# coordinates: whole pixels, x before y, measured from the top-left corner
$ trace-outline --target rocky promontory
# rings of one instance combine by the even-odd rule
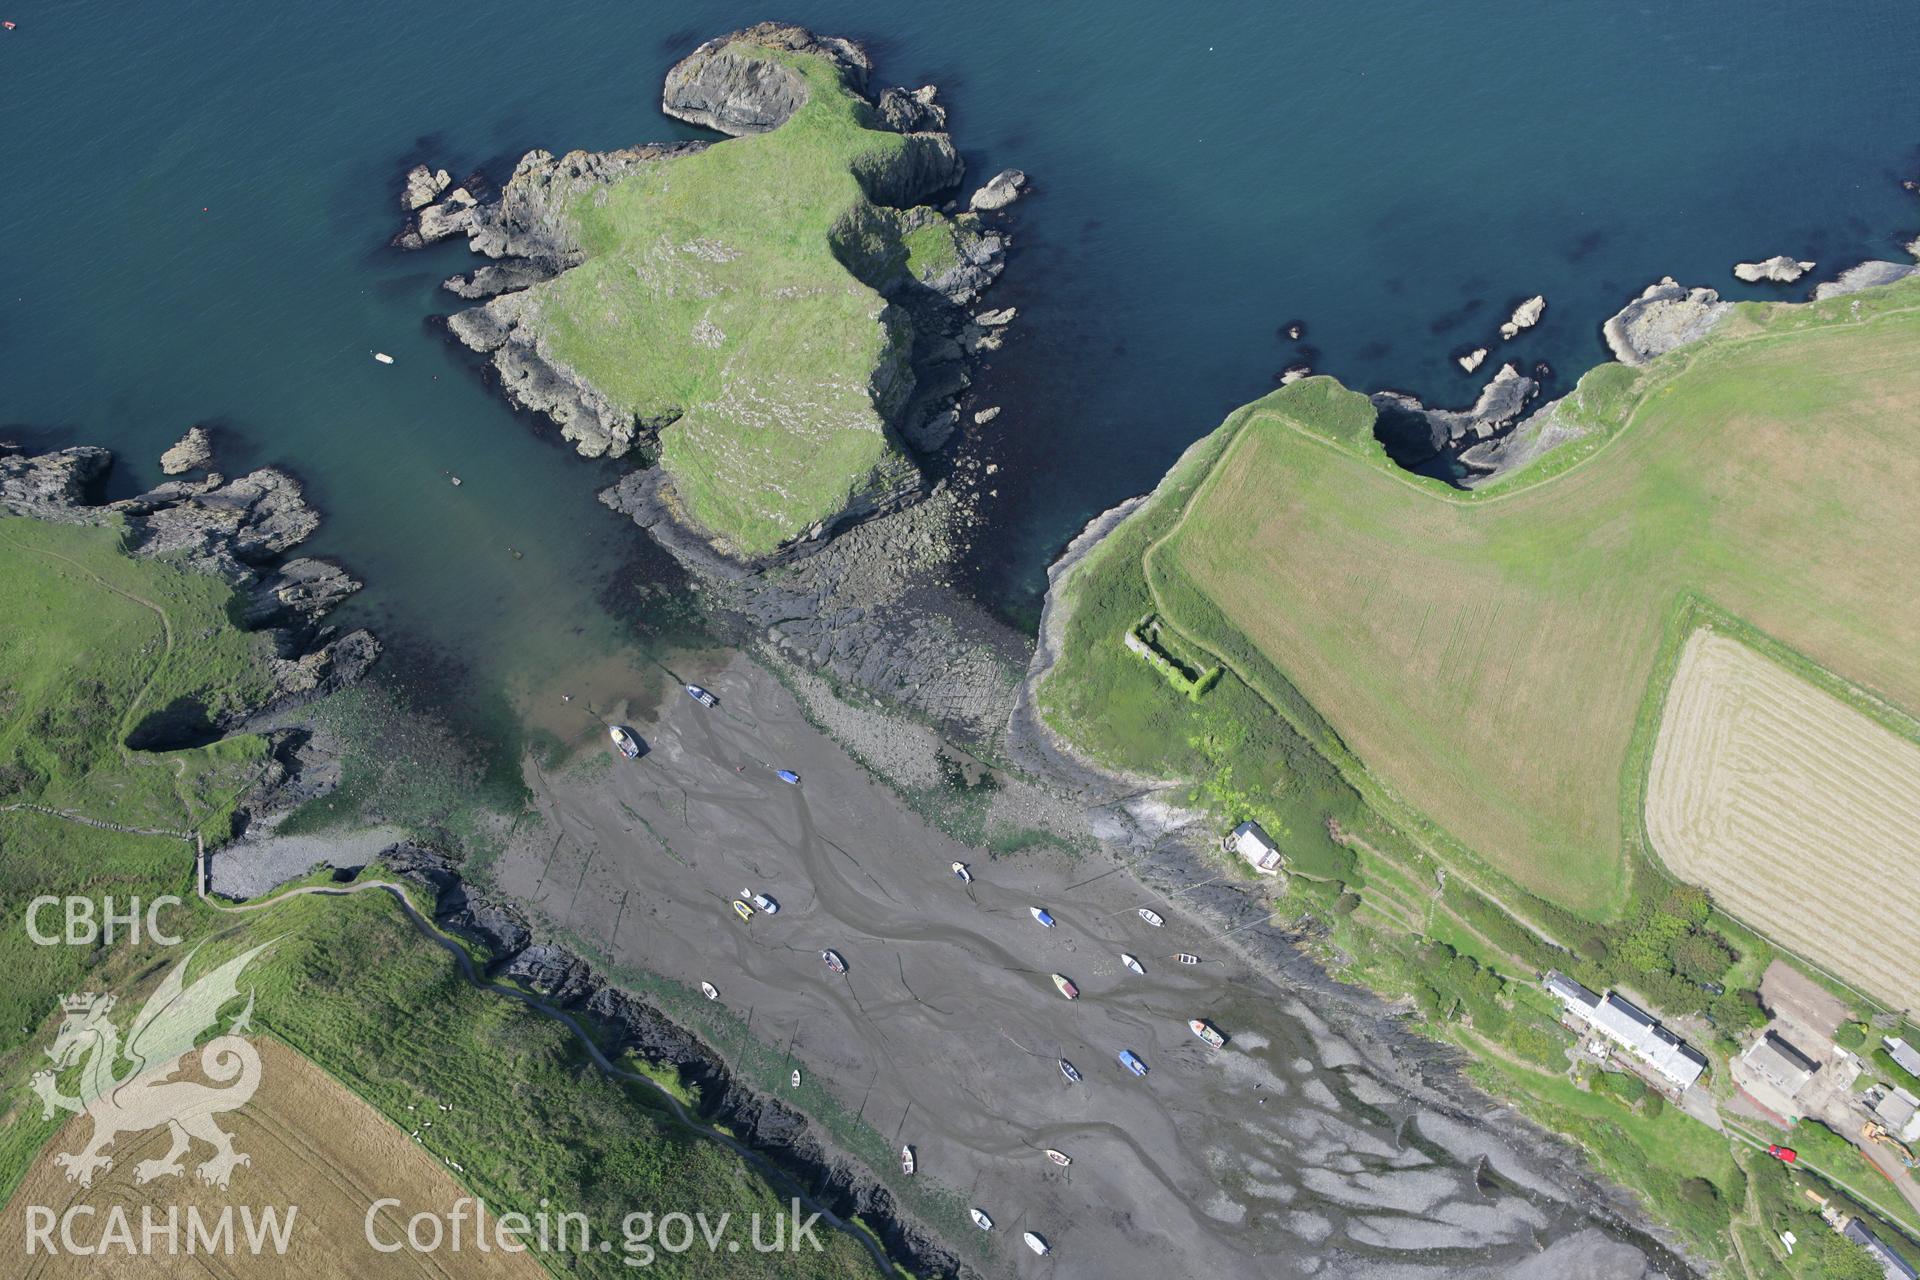
[[[1813,270],[1816,264],[1811,261],[1800,261],[1786,255],[1778,255],[1763,261],[1738,263],[1734,266],[1733,273],[1740,280],[1750,283],[1794,283]]]
[[[330,560],[287,555],[316,530],[320,522],[295,479],[269,467],[230,480],[214,472],[199,481],[169,481],[136,496],[108,503],[96,503],[92,497],[112,461],[103,447],[79,446],[36,455],[0,443],[0,513],[74,524],[119,525],[125,529],[128,550],[137,557],[160,558],[226,580],[238,594],[243,625],[270,633],[273,650],[269,674],[275,689],[272,705],[282,706],[352,684],[368,671],[381,651],[377,639],[363,628],[341,634],[323,621],[328,613],[362,585]]]
[[[840,527],[911,505],[927,491],[916,456],[940,448],[957,425],[974,355],[1004,336],[968,310],[1001,271],[1007,240],[972,211],[951,216],[927,202],[959,185],[964,169],[932,87],[867,92],[872,63],[857,43],[767,22],[703,44],[668,73],[661,103],[667,114],[730,135],[728,139],[565,154],[529,151],[496,196],[479,176],[455,185],[446,170],[413,169],[401,199],[413,216],[395,244],[412,249],[458,233],[494,263],[445,282],[452,293],[488,302],[449,318],[451,333],[488,358],[511,402],[549,417],[583,455],[620,457],[639,449],[658,458],[650,490],[662,512],[724,560],[762,565],[811,551]],[[1009,169],[983,189],[984,207],[999,209],[1025,179]]]
[[[1733,310],[1733,304],[1722,301],[1715,290],[1703,287],[1689,289],[1668,276],[1650,287],[1604,324],[1603,335],[1616,360],[1631,366],[1644,366],[1659,355],[1704,337]]]

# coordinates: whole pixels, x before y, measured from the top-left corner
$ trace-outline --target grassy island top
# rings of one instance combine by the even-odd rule
[[[1067,607],[1098,596],[1115,573],[1143,578],[1152,610],[1202,660],[1213,654],[1306,732],[1385,810],[1563,907],[1603,917],[1625,902],[1633,859],[1643,848],[1640,796],[1667,680],[1684,636],[1705,619],[1764,649],[1910,738],[1920,706],[1920,600],[1910,585],[1920,554],[1920,426],[1904,407],[1920,401],[1920,288],[1909,284],[1808,305],[1745,304],[1710,337],[1637,371],[1609,364],[1583,378],[1566,409],[1590,434],[1489,487],[1468,493],[1395,469],[1373,437],[1371,404],[1327,378],[1303,380],[1241,410],[1192,452],[1139,515],[1154,531],[1131,548],[1131,569],[1090,557],[1068,584]],[[1079,638],[1100,656],[1061,662],[1041,700],[1056,728],[1110,762],[1141,758],[1125,726],[1091,699],[1112,666],[1133,661],[1116,636]]]
[[[926,279],[955,263],[954,222],[928,209],[910,219],[871,203],[867,186],[911,158],[917,139],[875,127],[872,108],[821,57],[756,49],[799,72],[809,97],[787,122],[772,131],[724,140],[699,153],[644,167],[611,186],[583,195],[570,210],[588,260],[534,291],[546,348],[616,404],[646,420],[672,422],[661,432],[661,457],[685,513],[737,554],[762,555],[858,505],[917,482],[914,468],[888,421],[911,391],[909,326],[879,292],[909,272]]]

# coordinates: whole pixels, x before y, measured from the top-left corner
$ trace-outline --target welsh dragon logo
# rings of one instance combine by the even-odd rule
[[[226,1028],[198,1050],[202,1072],[221,1087],[174,1078],[202,1035],[218,1024],[222,1007],[240,996],[238,976],[271,942],[242,954],[187,986],[183,977],[198,948],[173,968],[141,1009],[124,1041],[110,1017],[116,998],[109,994],[79,994],[62,997],[64,1020],[48,1053],[55,1067],[35,1074],[31,1085],[42,1101],[45,1120],[62,1110],[93,1118],[92,1137],[83,1149],[54,1156],[69,1180],[86,1187],[114,1162],[105,1152],[121,1134],[139,1134],[164,1125],[170,1131],[172,1146],[162,1158],[140,1161],[134,1172],[138,1184],[181,1174],[194,1139],[213,1147],[213,1155],[196,1167],[199,1181],[225,1189],[235,1168],[251,1161],[235,1149],[232,1136],[215,1124],[215,1116],[245,1106],[259,1087],[262,1066],[256,1049],[241,1036],[250,1026],[253,997]],[[61,1093],[57,1076],[82,1063],[78,1096]]]

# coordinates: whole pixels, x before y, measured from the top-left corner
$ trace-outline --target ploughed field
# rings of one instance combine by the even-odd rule
[[[1920,864],[1920,747],[1735,640],[1703,629],[1688,639],[1669,689],[1648,783],[1647,826],[1656,849],[1673,872],[1707,887],[1724,907],[1751,921],[1765,921],[1770,933],[1848,981],[1898,1008],[1920,1004],[1920,881],[1911,870]]]
[[[399,1199],[401,1208],[384,1207],[374,1219],[372,1233],[382,1246],[405,1240],[408,1218],[426,1212],[446,1224],[465,1191],[438,1158],[305,1058],[270,1037],[253,1040],[262,1060],[259,1089],[246,1106],[215,1118],[251,1162],[235,1171],[227,1190],[198,1179],[194,1166],[211,1152],[199,1143],[183,1160],[183,1173],[140,1183],[139,1162],[164,1158],[171,1143],[165,1126],[119,1137],[110,1152],[115,1163],[85,1188],[69,1180],[55,1156],[83,1148],[92,1134],[92,1117],[78,1115],[60,1130],[0,1213],[0,1236],[19,1270],[8,1273],[38,1279],[225,1276],[317,1280],[379,1280],[456,1275],[484,1280],[548,1275],[534,1253],[478,1250],[470,1211],[459,1251],[444,1236],[441,1253],[407,1248],[388,1253],[372,1246],[366,1224],[371,1205],[382,1199]],[[99,1257],[72,1252],[53,1228],[51,1255],[28,1234],[34,1210],[71,1224],[72,1244],[101,1250]],[[109,1242],[121,1214],[131,1227],[131,1248]],[[143,1234],[144,1222],[164,1223],[178,1221],[178,1233]],[[267,1212],[277,1213],[281,1235],[261,1227]],[[190,1240],[189,1224],[197,1218],[205,1233]],[[220,1235],[223,1214],[229,1211],[230,1235]]]
[[[1920,596],[1910,588],[1920,542],[1913,495],[1920,492],[1920,288],[1899,286],[1817,304],[1746,304],[1711,337],[1637,372],[1603,365],[1576,392],[1597,437],[1469,495],[1394,469],[1372,436],[1372,406],[1323,378],[1278,391],[1232,420],[1238,430],[1169,532],[1143,554],[1147,578],[1163,616],[1257,684],[1267,663],[1284,675],[1381,786],[1390,805],[1422,816],[1528,889],[1573,909],[1600,915],[1623,900],[1639,829],[1638,796],[1664,674],[1697,603],[1732,614],[1841,678],[1907,710],[1920,709]]]

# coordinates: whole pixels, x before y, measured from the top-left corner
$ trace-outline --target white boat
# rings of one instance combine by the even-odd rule
[[[1185,965],[1196,965],[1200,963],[1199,957],[1190,953],[1177,953],[1176,958],[1179,963]]]
[[[1048,1148],[1045,1153],[1052,1162],[1063,1168],[1071,1165],[1073,1159],[1057,1149]]]
[[[749,902],[763,912],[770,915],[778,914],[780,908],[778,902],[769,896],[754,892],[749,889],[744,889],[740,891],[739,897]]]
[[[802,1078],[800,1069],[796,1068],[792,1070],[790,1079],[792,1087],[796,1089],[800,1087]]]
[[[1056,927],[1056,921],[1046,909],[1038,907],[1030,907],[1029,910],[1034,919],[1044,927],[1051,928]]]
[[[1133,955],[1123,953],[1121,957],[1124,966],[1131,971],[1138,975],[1144,976],[1144,970],[1139,961]]]
[[[901,1164],[903,1174],[909,1176],[914,1174],[917,1166],[913,1148],[909,1145],[904,1145],[901,1149]]]
[[[372,357],[378,362],[387,365],[392,365],[395,359],[389,354],[382,352],[375,352]]]
[[[1189,1021],[1187,1025],[1194,1035],[1215,1050],[1224,1046],[1225,1036],[1205,1020],[1196,1018]]]
[[[1050,1247],[1043,1237],[1030,1231],[1023,1233],[1023,1240],[1032,1251],[1041,1256],[1045,1256],[1050,1253]]]
[[[717,705],[717,699],[712,693],[697,685],[689,684],[684,687],[687,694],[704,707],[711,708]]]
[[[629,759],[637,758],[640,753],[638,741],[631,732],[619,725],[608,726],[610,738],[622,755]]]
[[[717,1000],[719,994],[716,988],[709,982],[704,981],[700,983],[700,989],[707,999],[712,1000]]]
[[[990,1231],[993,1227],[992,1219],[980,1208],[976,1207],[970,1210],[970,1215],[975,1225],[984,1231]]]
[[[956,861],[951,864],[952,873],[964,883],[971,883],[973,878],[966,864],[960,861]]]
[[[1137,913],[1142,920],[1155,927],[1161,927],[1164,923],[1163,918],[1156,912],[1148,908],[1138,908]]]

